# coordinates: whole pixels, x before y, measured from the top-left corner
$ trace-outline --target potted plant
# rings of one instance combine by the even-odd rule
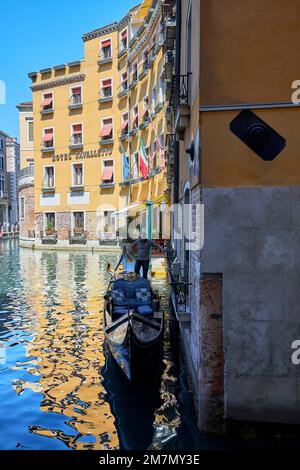
[[[54,227],[52,222],[50,221],[48,221],[46,229],[46,235],[49,236],[47,235],[52,235],[54,231]]]

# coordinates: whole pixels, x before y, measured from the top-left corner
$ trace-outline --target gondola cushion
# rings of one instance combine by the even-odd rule
[[[123,306],[127,304],[128,302],[124,292],[122,289],[113,289],[111,294],[114,305],[118,305]]]
[[[116,315],[120,315],[120,316],[124,315],[128,313],[128,310],[124,307],[116,307],[114,308],[114,312]]]
[[[138,307],[137,306],[137,311],[139,314],[144,316],[151,315],[154,313],[152,308],[148,305],[143,305]]]
[[[115,282],[112,288],[111,295],[113,303],[114,308],[114,312],[117,307],[126,307],[133,308],[137,309],[137,307],[147,305],[152,307],[152,297],[150,284],[148,280],[142,278],[133,282],[129,282],[121,279],[116,281]]]

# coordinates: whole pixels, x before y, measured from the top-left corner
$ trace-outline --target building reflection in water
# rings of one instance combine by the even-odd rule
[[[16,374],[12,384],[16,394],[20,396],[26,391],[41,395],[40,412],[44,418],[42,423],[36,419],[36,410],[32,413],[26,411],[22,415],[31,436],[45,437],[60,441],[70,449],[105,449],[162,448],[176,433],[180,423],[175,395],[176,380],[172,370],[168,338],[165,343],[165,373],[161,384],[152,390],[133,392],[114,369],[105,365],[103,325],[102,320],[103,296],[108,284],[106,270],[107,260],[113,265],[117,262],[117,255],[99,255],[88,253],[20,250],[19,257],[16,249],[16,256],[5,258],[4,273],[8,278],[0,284],[1,310],[7,313],[2,327],[8,331],[11,337],[17,336],[16,344],[21,344],[26,351],[15,358],[11,368]],[[165,283],[159,281],[157,287],[163,292],[163,301],[167,307],[168,293]],[[40,449],[45,441],[41,440]],[[9,347],[15,346],[11,341]]]

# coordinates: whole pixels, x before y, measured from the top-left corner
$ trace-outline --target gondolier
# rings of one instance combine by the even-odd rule
[[[136,255],[135,272],[138,276],[142,267],[143,270],[143,278],[147,279],[150,262],[151,248],[155,247],[162,252],[164,252],[160,245],[157,244],[151,240],[148,239],[145,232],[142,232],[139,239],[134,242],[131,247],[131,251],[135,254],[134,252],[136,249]]]

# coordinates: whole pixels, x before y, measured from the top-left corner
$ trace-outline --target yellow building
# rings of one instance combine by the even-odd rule
[[[118,225],[124,225],[124,215],[141,216],[134,225],[153,222],[153,236],[162,238],[164,230],[161,211],[154,209],[162,203],[165,195],[165,170],[164,157],[165,135],[163,67],[164,63],[164,38],[161,21],[162,2],[145,0],[140,6],[132,9],[121,21],[108,25],[84,35],[84,60],[52,67],[28,74],[32,81],[34,126],[34,151],[35,173],[34,193],[36,245],[52,242],[64,246],[69,243],[86,243],[91,247],[100,244],[117,244]]]

